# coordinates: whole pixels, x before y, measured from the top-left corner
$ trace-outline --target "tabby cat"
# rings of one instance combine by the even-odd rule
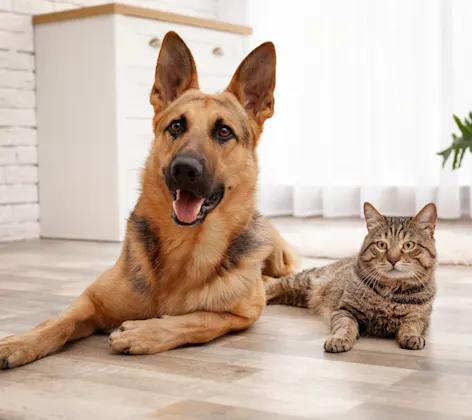
[[[284,304],[311,308],[315,313],[323,315],[329,320],[333,335],[325,341],[324,350],[333,353],[350,351],[359,335],[367,335],[379,337],[396,337],[401,347],[405,349],[420,350],[425,346],[425,333],[428,328],[436,291],[434,275],[436,263],[436,254],[434,232],[437,217],[436,206],[430,202],[414,217],[387,217],[382,215],[369,203],[364,203],[364,211],[368,232],[357,257],[348,258],[320,268],[311,269],[278,279],[270,279],[266,284],[267,303],[272,304]]]

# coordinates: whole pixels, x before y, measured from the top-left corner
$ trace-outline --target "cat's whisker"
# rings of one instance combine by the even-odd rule
[[[367,268],[360,273],[358,274],[359,278],[365,280],[363,281],[367,281],[367,285],[371,284],[370,283],[370,277],[375,274],[377,268],[372,266]],[[365,286],[365,285],[366,284],[361,281],[356,288],[354,292],[355,295],[357,295],[357,292]]]
[[[372,267],[367,267],[367,268],[358,273],[357,274],[360,279],[363,279],[367,277],[371,274],[376,271],[376,267],[370,266]]]
[[[424,286],[425,288],[426,284],[417,274],[413,273],[414,276],[418,281],[423,288]]]
[[[429,282],[434,281],[434,278],[429,274],[425,272],[421,272],[417,270],[415,270],[413,271],[415,276],[418,280],[424,286],[426,286]]]
[[[360,300],[363,300],[367,291],[370,290],[371,293],[374,293],[372,285],[382,277],[382,274],[377,271],[376,267],[373,267],[374,270],[368,276],[364,277],[364,279],[365,283],[361,282],[360,283],[360,284],[353,293],[356,297],[360,291],[363,285],[362,295],[360,296]]]
[[[371,266],[369,267],[368,267],[364,269],[360,272],[359,271],[358,275],[361,276],[370,271],[376,270],[376,268],[377,267]]]
[[[431,276],[426,273],[414,272],[414,274],[415,276],[422,285],[423,286],[427,286],[427,283],[433,280]]]
[[[375,289],[378,283],[381,278],[382,277],[379,277],[374,284],[373,287]]]
[[[368,290],[371,295],[375,295],[376,292],[374,291],[377,285],[379,280],[383,277],[379,274],[372,278],[372,279],[369,287],[365,287],[364,291],[360,299],[361,300],[363,305],[367,308],[372,308],[374,305],[372,301],[370,300],[364,300],[365,294],[366,294]]]

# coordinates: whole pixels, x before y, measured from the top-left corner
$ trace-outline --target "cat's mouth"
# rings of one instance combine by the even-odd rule
[[[399,267],[394,266],[388,270],[384,270],[384,276],[390,279],[401,279],[413,277],[413,273],[408,270],[402,269]]]

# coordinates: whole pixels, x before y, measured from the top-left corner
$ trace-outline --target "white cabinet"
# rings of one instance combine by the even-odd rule
[[[36,52],[39,173],[41,237],[119,241],[124,238],[126,219],[136,203],[139,191],[141,169],[152,142],[152,109],[149,100],[160,43],[169,30],[174,30],[182,37],[191,50],[196,61],[201,89],[210,94],[224,89],[246,52],[245,43],[249,28],[139,8],[114,4],[34,17]]]

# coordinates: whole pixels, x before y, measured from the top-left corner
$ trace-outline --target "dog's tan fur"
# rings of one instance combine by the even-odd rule
[[[265,120],[273,115],[275,79],[275,50],[271,43],[262,44],[242,62],[225,92],[215,95],[207,95],[198,90],[198,80],[195,63],[189,50],[177,34],[171,32],[165,38],[159,56],[151,98],[155,113],[153,124],[155,139],[143,173],[142,192],[137,204],[128,221],[126,237],[119,260],[82,294],[65,312],[25,333],[0,340],[0,366],[11,368],[37,360],[57,350],[66,342],[88,336],[96,331],[121,327],[110,335],[110,347],[117,352],[136,354],[149,354],[165,351],[188,343],[205,343],[230,331],[245,329],[259,318],[265,305],[263,274],[272,277],[287,275],[293,270],[295,260],[286,244],[272,225],[255,211],[255,195],[258,169],[255,151]],[[218,180],[223,181],[227,191],[223,199],[202,224],[192,227],[177,226],[171,219],[172,201],[164,180],[163,173],[174,155],[183,150],[191,150],[204,158]],[[239,139],[223,144],[216,143],[210,133],[211,126],[217,118],[231,126]],[[166,128],[171,121],[185,114],[189,127],[184,136],[176,141],[170,139]]]

